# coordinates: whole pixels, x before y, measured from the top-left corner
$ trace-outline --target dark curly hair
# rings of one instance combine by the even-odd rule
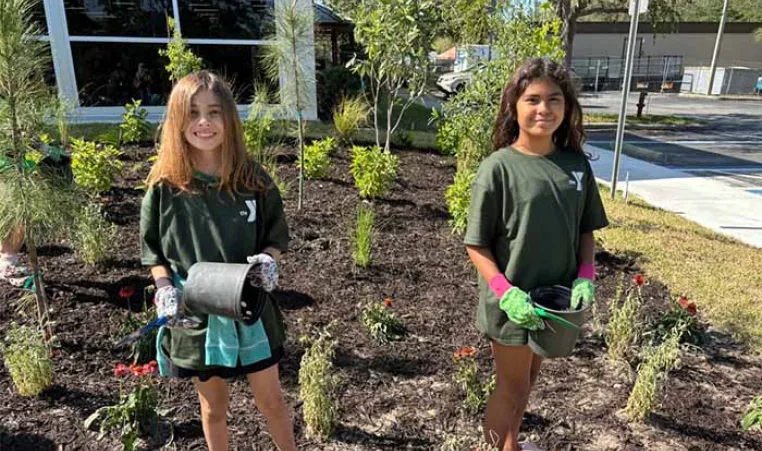
[[[558,148],[576,151],[584,154],[583,145],[585,138],[582,112],[572,80],[570,73],[563,65],[549,59],[538,58],[525,61],[515,72],[511,80],[505,87],[492,136],[494,151],[512,145],[518,138],[520,129],[517,117],[516,103],[531,82],[540,79],[547,79],[558,85],[563,93],[565,104],[565,113],[563,121],[553,135],[553,142]]]

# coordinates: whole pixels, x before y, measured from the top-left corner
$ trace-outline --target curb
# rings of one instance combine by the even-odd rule
[[[622,148],[622,153],[628,156],[644,161],[661,165],[668,165],[673,160],[668,153],[666,153],[648,149],[624,142]],[[610,151],[613,152],[614,144],[612,141]]]
[[[762,96],[746,95],[711,95],[692,93],[679,93],[678,97],[701,99],[707,100],[726,101],[758,102],[762,102]]]

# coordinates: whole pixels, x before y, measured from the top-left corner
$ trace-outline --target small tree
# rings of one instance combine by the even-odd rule
[[[297,124],[298,149],[300,161],[304,162],[304,123],[303,114],[310,100],[310,92],[309,85],[314,82],[309,75],[310,71],[306,65],[308,58],[304,58],[310,51],[314,22],[311,2],[302,0],[289,0],[276,3],[275,18],[275,35],[268,38],[270,43],[266,48],[264,59],[267,74],[273,80],[279,80],[282,69],[290,80],[284,83],[280,83],[282,104],[291,116],[295,117]],[[304,167],[302,163],[299,170],[298,209],[302,208],[304,192]]]
[[[354,70],[368,80],[368,91],[376,134],[376,146],[381,147],[379,115],[382,107],[386,107],[386,127],[383,149],[389,151],[392,134],[396,131],[406,110],[425,92],[432,68],[428,55],[440,24],[438,16],[431,11],[437,11],[435,0],[361,0],[355,3],[348,3],[343,6],[349,10],[344,12],[355,20],[355,38],[364,48],[366,57],[362,59],[353,59],[350,63]],[[398,117],[393,121],[394,107],[398,107]]]
[[[6,161],[12,162],[0,171],[0,237],[7,237],[15,233],[23,232],[33,276],[33,285],[39,325],[42,331],[47,323],[48,305],[36,248],[42,243],[70,236],[82,213],[82,196],[73,185],[64,179],[59,171],[47,169],[38,164],[41,158],[41,136],[45,119],[55,115],[55,102],[44,81],[43,70],[47,67],[49,51],[46,42],[39,39],[40,31],[32,19],[36,0],[0,0],[0,152]]]
[[[203,60],[192,52],[187,46],[181,35],[181,31],[177,28],[174,19],[167,16],[166,21],[167,21],[168,35],[172,38],[165,49],[159,49],[159,55],[168,58],[169,61],[165,68],[169,75],[170,82],[174,84],[185,76],[203,68]]]

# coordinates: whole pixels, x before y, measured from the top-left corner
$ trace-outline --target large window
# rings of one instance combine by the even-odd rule
[[[183,36],[189,38],[254,40],[265,39],[267,35],[273,33],[273,15],[274,5],[273,0],[178,0]]]
[[[249,104],[257,86],[263,85],[267,87],[271,93],[276,93],[278,88],[278,81],[268,79],[263,68],[261,59],[263,50],[261,46],[217,45],[191,45],[192,50],[204,60],[205,66],[218,73],[229,82],[239,104]]]
[[[72,42],[71,47],[73,60],[80,97],[81,106],[121,106],[133,99],[141,100],[143,105],[164,105],[171,89],[164,66],[164,59],[158,55],[158,51],[164,45],[154,44]]]
[[[166,16],[173,17],[172,5],[170,0],[64,0],[64,4],[69,33],[76,36],[119,36],[142,37],[167,37]]]

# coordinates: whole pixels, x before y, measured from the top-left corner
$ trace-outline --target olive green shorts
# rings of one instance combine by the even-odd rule
[[[477,310],[477,329],[489,339],[505,346],[523,346],[528,344],[528,330],[517,325],[508,319],[507,314],[499,308],[497,302],[485,302],[480,300]]]

